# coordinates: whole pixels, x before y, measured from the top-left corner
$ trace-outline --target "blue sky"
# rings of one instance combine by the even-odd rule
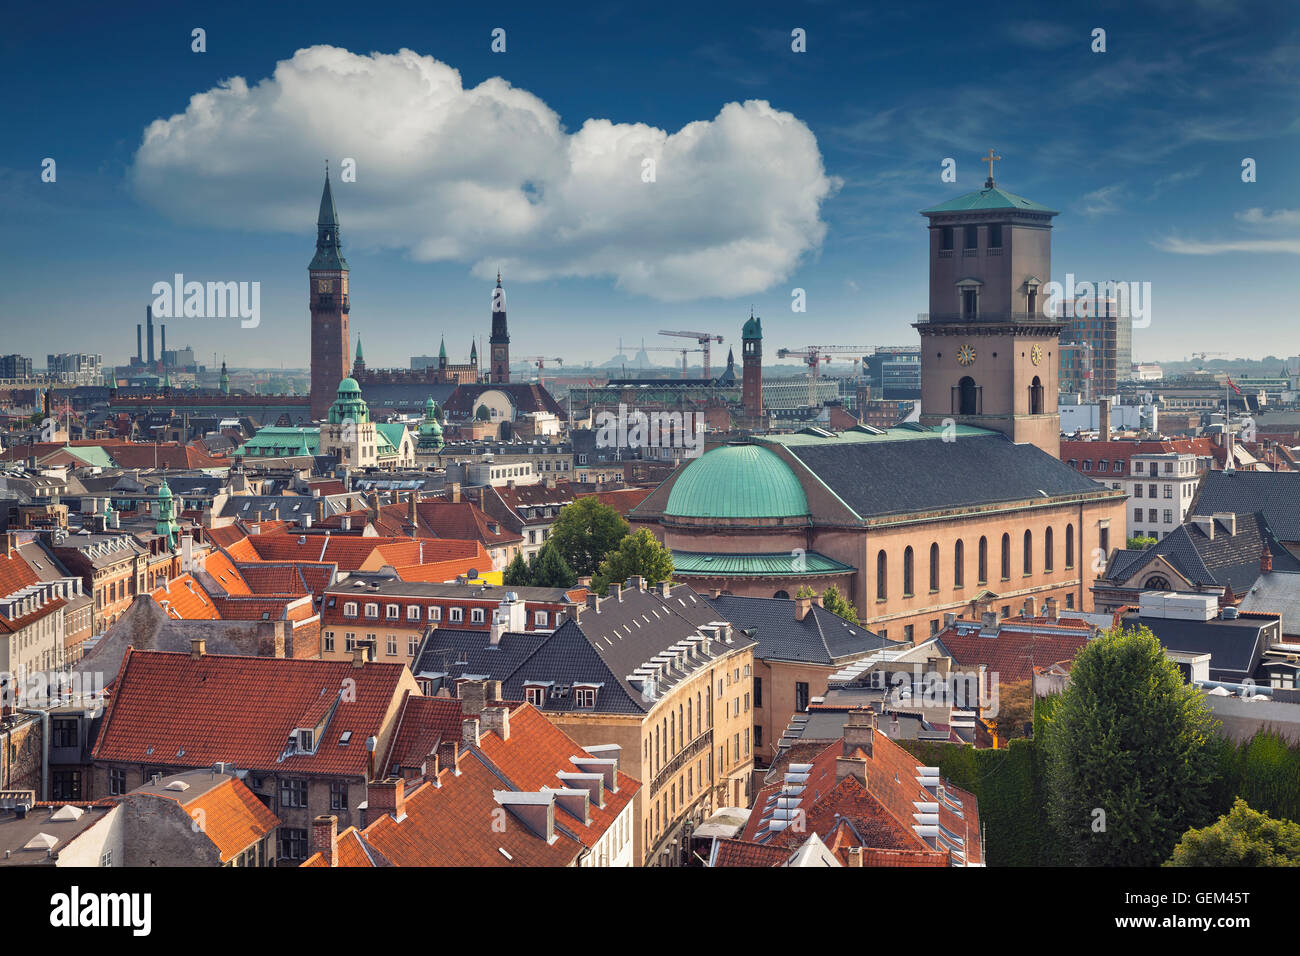
[[[488,331],[491,273],[504,267],[514,352],[600,362],[635,343],[670,345],[658,328],[712,329],[735,345],[751,303],[763,318],[769,351],[812,343],[913,344],[915,315],[926,310],[926,241],[920,209],[982,185],[981,154],[997,149],[999,186],[1057,209],[1052,276],[1152,282],[1152,325],[1133,334],[1137,359],[1182,359],[1195,349],[1255,356],[1300,354],[1300,323],[1291,281],[1300,260],[1300,17],[1294,4],[1197,2],[1029,4],[578,5],[500,4],[478,10],[399,4],[320,3],[25,6],[10,12],[0,47],[5,66],[0,101],[0,251],[7,266],[0,290],[0,352],[96,351],[125,363],[154,283],[182,272],[188,279],[261,282],[261,325],[248,330],[227,319],[170,319],[167,343],[239,365],[307,364],[306,283],[324,160],[357,159],[357,183],[335,183],[352,291],[352,322],[371,365],[405,365],[410,354],[434,354],[444,333],[454,361]],[[655,183],[639,178],[639,155],[658,157]],[[957,184],[939,181],[943,158],[957,159]],[[791,312],[791,289],[806,290],[807,313]],[[1257,182],[1241,182],[1242,158],[1257,161]],[[1106,53],[1089,50],[1094,27],[1106,29]],[[191,52],[192,28],[206,30],[207,52]],[[43,158],[56,159],[57,181],[40,182]],[[792,29],[806,30],[806,53],[791,51]],[[506,30],[506,52],[490,51],[496,27]]]

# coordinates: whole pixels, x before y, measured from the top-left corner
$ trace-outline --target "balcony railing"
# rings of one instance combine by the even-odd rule
[[[651,792],[657,792],[683,767],[701,753],[707,751],[711,754],[713,739],[713,728],[708,728],[671,759],[654,777]]]

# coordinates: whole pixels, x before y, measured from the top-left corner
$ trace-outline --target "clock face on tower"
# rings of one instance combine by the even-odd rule
[[[968,344],[964,344],[959,347],[957,354],[957,359],[963,367],[971,365],[976,359],[976,351],[973,345]]]
[[[1031,361],[1034,365],[1038,365],[1041,363],[1043,356],[1043,351],[1041,346],[1036,345],[1031,349],[1030,356]]]
[[[319,279],[317,285],[318,293],[329,293],[332,288],[332,282],[328,279]]]

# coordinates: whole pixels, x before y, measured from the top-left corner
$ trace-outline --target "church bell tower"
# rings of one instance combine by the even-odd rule
[[[922,211],[929,221],[929,312],[914,325],[921,337],[922,365],[921,422],[941,428],[948,421],[1002,432],[1014,441],[1033,443],[1055,458],[1059,455],[1058,383],[1060,322],[1045,314],[1046,287],[1050,280],[1052,220],[1059,212],[1000,189],[993,179],[993,162],[1001,158],[988,151],[989,174],[983,188]]]

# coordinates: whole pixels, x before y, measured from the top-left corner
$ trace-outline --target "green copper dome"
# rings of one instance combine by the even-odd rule
[[[705,454],[688,465],[673,485],[665,511],[666,515],[679,517],[756,518],[800,517],[810,513],[806,496],[791,468],[775,453],[759,446],[746,444],[719,447]]]
[[[331,404],[328,414],[328,421],[332,424],[340,424],[349,421],[354,424],[369,423],[368,406],[362,397],[360,386],[354,378],[348,377],[341,381],[338,387],[336,400]]]

